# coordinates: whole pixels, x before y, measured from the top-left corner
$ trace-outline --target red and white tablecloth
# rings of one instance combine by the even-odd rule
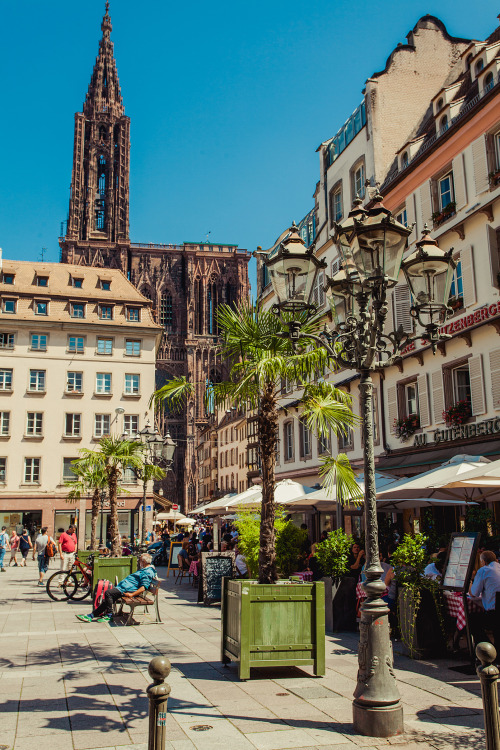
[[[193,574],[196,577],[198,577],[198,569],[199,561],[192,561],[190,564],[189,570],[189,574]]]
[[[448,612],[451,617],[456,617],[457,625],[457,630],[462,630],[466,625],[466,619],[464,607],[463,596],[460,592],[450,591],[444,591]],[[474,602],[471,599],[467,599],[469,612],[474,611],[479,612],[483,609],[482,606]]]
[[[296,572],[291,575],[299,577],[304,581],[312,582],[313,578],[313,574],[312,571],[302,571],[300,572]]]
[[[356,596],[357,600],[360,600],[366,598],[366,594],[363,587],[363,583],[360,579],[356,587]],[[383,593],[382,592],[382,597],[389,595],[388,594],[388,590],[387,587]]]

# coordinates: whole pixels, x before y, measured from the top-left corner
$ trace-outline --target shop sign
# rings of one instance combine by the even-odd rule
[[[432,432],[415,434],[414,439],[414,447],[422,447],[433,442],[436,445],[443,442],[450,442],[482,436],[494,435],[500,433],[500,417],[497,417],[479,422],[449,427],[441,429],[436,429]],[[432,435],[432,439],[428,440]]]
[[[125,508],[125,500],[118,500],[117,503],[117,507],[120,508]],[[110,507],[110,503],[109,499],[108,499],[104,501],[103,506],[104,508],[108,508]]]
[[[481,323],[497,317],[500,313],[500,301],[482,307],[469,314],[453,320],[439,329],[441,334],[454,335],[473,327]],[[416,351],[417,347],[417,341],[412,341],[402,352],[403,355]],[[428,341],[423,338],[420,341],[420,346],[428,346]]]

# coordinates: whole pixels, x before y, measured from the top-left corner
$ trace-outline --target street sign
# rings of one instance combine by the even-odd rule
[[[173,504],[172,506],[172,510],[174,511],[178,511],[179,509],[179,505],[177,504]]]
[[[150,505],[146,505],[146,512],[148,512],[152,510],[152,506]],[[141,505],[140,508],[140,512],[144,511],[143,510],[143,505]]]

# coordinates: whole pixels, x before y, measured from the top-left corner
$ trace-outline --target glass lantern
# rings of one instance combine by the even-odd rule
[[[268,254],[265,261],[277,300],[277,305],[280,310],[296,312],[307,309],[311,306],[311,298],[319,269],[326,267],[326,261],[315,258],[313,246],[307,248],[294,223],[290,229],[287,238]]]
[[[164,441],[163,439],[162,456],[166,463],[168,465],[172,464],[173,460],[174,453],[176,448],[176,444],[168,431]]]
[[[446,252],[440,249],[436,241],[430,237],[429,231],[425,228],[422,238],[416,245],[416,249],[402,264],[403,270],[413,298],[413,306],[422,325],[435,324],[444,314],[448,306],[451,285],[456,263],[452,257],[453,250]]]
[[[359,306],[357,296],[362,290],[361,285],[348,277],[346,273],[342,268],[334,277],[327,277],[327,282],[325,288],[325,292],[327,297],[330,301],[335,323],[335,327],[338,328],[346,323],[348,317],[357,317],[359,310]]]
[[[348,273],[353,264],[363,285],[386,280],[393,287],[397,282],[407,238],[412,230],[394,219],[390,211],[383,206],[382,196],[376,194],[374,198],[375,204],[367,212],[357,207],[351,212],[346,222],[340,224],[340,249],[346,261],[346,266]],[[350,245],[349,250],[346,254],[346,244]]]

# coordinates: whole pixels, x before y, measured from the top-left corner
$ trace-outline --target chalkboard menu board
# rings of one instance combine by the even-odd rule
[[[226,551],[222,552],[201,552],[201,569],[199,577],[198,602],[202,602],[206,605],[216,602],[220,602],[222,593],[222,578],[227,577],[235,578],[236,574],[235,563],[235,555],[234,551]]]
[[[466,592],[469,584],[479,544],[480,533],[465,532],[467,533],[456,533],[451,535],[449,552],[442,584],[444,589],[462,592]]]
[[[179,567],[179,562],[178,557],[179,553],[182,548],[182,542],[171,541],[170,546],[168,566],[167,573],[167,578],[171,569],[176,571]]]

